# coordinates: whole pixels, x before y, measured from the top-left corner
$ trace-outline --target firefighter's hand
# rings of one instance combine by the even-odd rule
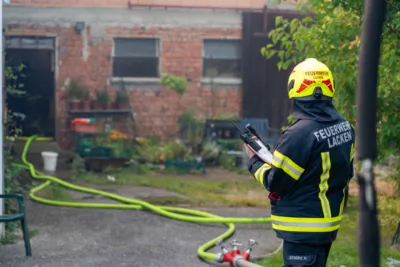
[[[249,149],[247,145],[244,145],[247,155],[251,158],[256,154],[251,150]]]

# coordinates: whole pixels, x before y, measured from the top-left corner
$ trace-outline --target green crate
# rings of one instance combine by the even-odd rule
[[[240,150],[242,149],[243,143],[241,140],[242,139],[217,139],[216,142],[222,149],[227,150],[236,150],[234,151]]]
[[[100,147],[102,146],[93,147],[85,145],[78,145],[76,148],[75,152],[81,157],[84,158],[88,157],[95,158],[108,158],[112,156],[112,149],[108,147]]]

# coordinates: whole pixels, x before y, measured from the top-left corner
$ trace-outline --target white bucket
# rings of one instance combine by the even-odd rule
[[[43,159],[44,165],[44,171],[46,172],[53,173],[56,171],[57,163],[58,153],[54,152],[48,152],[46,151],[41,153]]]

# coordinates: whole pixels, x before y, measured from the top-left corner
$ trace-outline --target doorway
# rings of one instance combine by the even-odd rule
[[[37,135],[43,137],[55,138],[55,99],[54,48],[54,38],[40,37],[6,37],[5,56],[5,65],[13,69],[14,79],[6,79],[6,84],[10,89],[10,86],[19,91],[19,93],[15,93],[7,92],[7,109],[17,115],[12,116],[14,126],[22,130],[21,136],[28,136]]]
[[[275,21],[277,16],[281,16],[286,19],[290,19],[296,18],[300,19],[305,16],[295,9],[295,11],[274,9],[267,9],[265,13],[255,12],[244,12],[242,15],[242,40],[243,44],[242,48],[243,68],[243,76],[242,78],[243,90],[242,111],[243,117],[268,119],[270,128],[280,129],[287,124],[287,118],[292,109],[292,104],[287,95],[287,80],[290,74],[291,68],[284,70],[278,70],[277,65],[279,58],[275,56],[268,60],[260,54],[260,49],[271,42],[267,34],[275,27]]]

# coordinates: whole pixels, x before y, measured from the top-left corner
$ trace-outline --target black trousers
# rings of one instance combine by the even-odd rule
[[[295,243],[284,241],[283,246],[283,253],[284,267],[301,267],[305,266],[312,267],[325,267],[327,262],[328,257],[332,243],[324,244],[313,244]]]

